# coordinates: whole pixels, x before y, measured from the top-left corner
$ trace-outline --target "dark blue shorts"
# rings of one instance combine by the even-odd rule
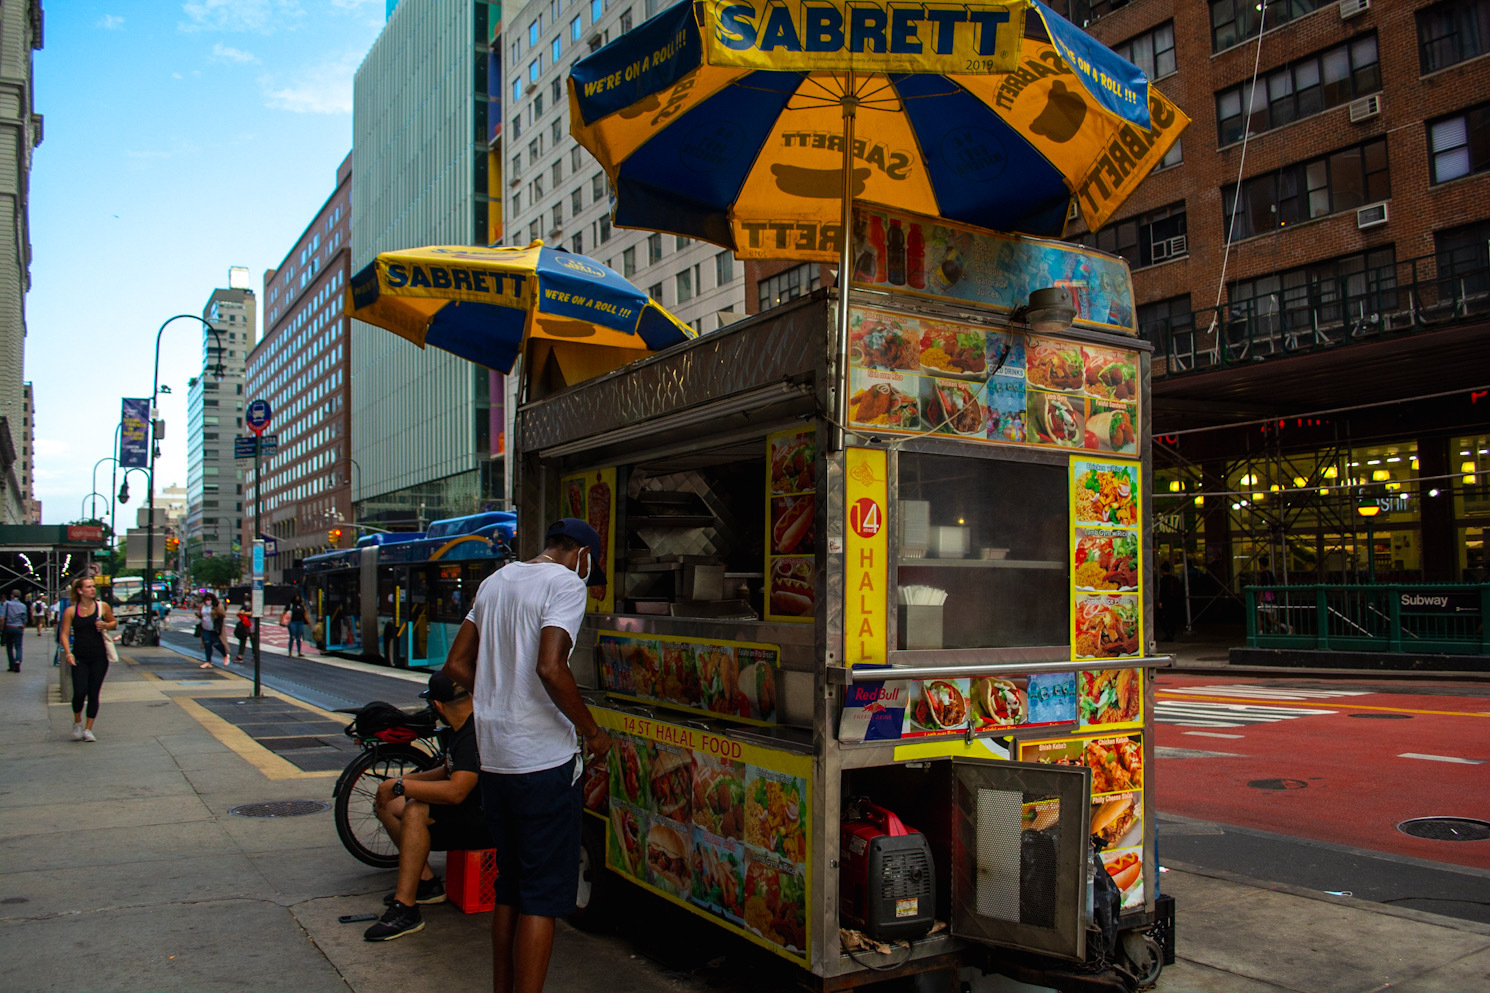
[[[482,804],[497,855],[496,903],[515,907],[521,915],[561,918],[575,912],[578,892],[583,804],[582,781],[574,781],[575,758],[553,768],[525,774],[480,773]]]

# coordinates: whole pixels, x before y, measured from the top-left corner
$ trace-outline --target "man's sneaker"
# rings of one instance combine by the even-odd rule
[[[82,740],[86,742],[95,742],[98,740],[91,729],[85,729],[82,734]]]
[[[82,724],[75,724],[72,729],[71,736],[71,740],[76,741],[80,741],[84,740],[84,729]]]
[[[363,934],[366,941],[388,941],[423,930],[424,923],[417,907],[409,907],[395,901],[378,922],[369,927]]]
[[[439,904],[446,901],[446,892],[441,879],[437,876],[428,880],[420,880],[417,887],[415,903],[419,905]],[[392,906],[396,899],[397,892],[396,890],[385,895],[383,902],[385,906]]]

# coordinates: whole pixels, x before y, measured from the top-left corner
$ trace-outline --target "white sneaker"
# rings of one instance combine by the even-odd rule
[[[84,740],[84,729],[82,724],[75,724],[72,729],[71,738],[74,741],[80,741]]]
[[[85,729],[82,734],[82,740],[86,742],[95,742],[98,740],[95,735],[91,730]]]

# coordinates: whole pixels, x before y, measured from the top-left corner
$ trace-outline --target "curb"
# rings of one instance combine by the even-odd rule
[[[1373,670],[1280,666],[1231,665],[1227,664],[1205,665],[1178,663],[1164,668],[1163,671],[1189,675],[1215,675],[1223,673],[1234,673],[1250,675],[1291,676],[1306,678],[1360,679],[1364,678],[1430,681],[1458,681],[1490,684],[1490,672],[1399,670]]]

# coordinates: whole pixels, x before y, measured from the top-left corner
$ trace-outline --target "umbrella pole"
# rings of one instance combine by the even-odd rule
[[[838,285],[836,387],[832,450],[839,451],[845,447],[847,416],[850,388],[848,366],[849,350],[849,289],[852,278],[853,251],[852,236],[853,178],[854,160],[853,153],[854,127],[859,101],[855,92],[854,75],[851,69],[847,74],[844,93],[840,99],[844,122],[840,251]]]

